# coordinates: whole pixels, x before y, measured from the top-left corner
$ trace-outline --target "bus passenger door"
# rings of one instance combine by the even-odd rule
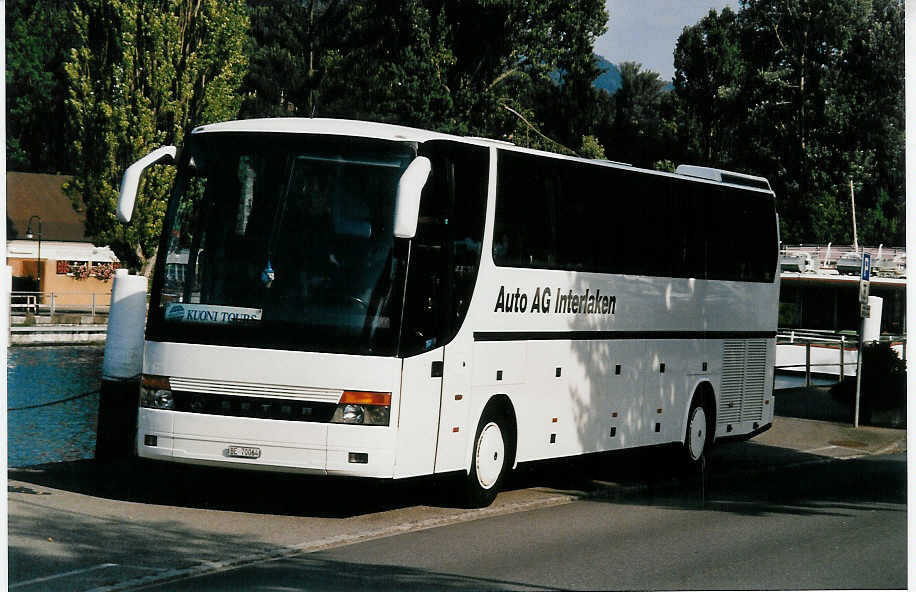
[[[402,371],[399,415],[397,419],[398,428],[396,457],[393,477],[399,478],[430,474],[434,471],[440,396],[442,385],[442,365],[444,348],[438,347],[420,354],[405,358],[402,363]]]
[[[439,272],[441,249],[433,240],[434,235],[430,230],[428,217],[424,217],[421,205],[421,219],[417,234],[410,247],[400,344],[402,360],[401,387],[398,416],[396,420],[398,430],[394,474],[395,478],[431,474],[434,469],[443,369],[443,348],[441,342],[441,300],[442,280]]]
[[[433,163],[432,183],[427,186],[440,205],[437,212],[441,234],[441,312],[442,342],[445,349],[435,469],[437,473],[468,469],[467,454],[469,439],[474,437],[477,418],[470,415],[472,403],[471,392],[473,332],[465,323],[476,282],[480,262],[490,176],[490,148],[446,141],[425,142],[421,150]]]
[[[417,232],[411,243],[401,344],[403,363],[402,409],[400,413],[398,455],[395,476],[467,469],[466,454],[468,437],[472,437],[477,424],[469,425],[472,331],[461,329],[470,304],[479,266],[489,180],[489,148],[446,141],[431,141],[423,144],[420,154],[431,159],[432,171],[421,198]]]
[[[399,478],[433,473],[436,455],[443,370],[443,325],[444,307],[447,302],[447,283],[444,276],[444,243],[447,214],[442,192],[437,190],[437,177],[442,175],[435,166],[421,198],[416,236],[410,239],[407,278],[399,349],[402,359],[401,395],[397,422],[398,430],[394,477]]]

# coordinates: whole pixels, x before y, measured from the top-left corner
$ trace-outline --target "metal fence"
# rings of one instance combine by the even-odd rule
[[[805,362],[801,364],[778,364],[774,367],[777,371],[784,370],[804,369],[805,385],[810,387],[812,373],[829,374],[833,372],[817,372],[820,368],[837,371],[837,382],[842,382],[846,376],[855,376],[855,370],[850,374],[847,370],[848,366],[856,367],[858,352],[858,339],[856,335],[851,333],[846,334],[829,332],[805,330],[780,330],[777,335],[777,345],[805,345]],[[812,347],[816,347],[837,350],[837,360],[825,362],[812,362]],[[900,355],[902,359],[906,359],[906,336],[882,335],[878,341],[901,347]]]
[[[11,316],[33,315],[38,316],[51,316],[57,314],[72,314],[107,315],[110,309],[111,292],[96,293],[86,292],[11,292],[10,311]]]

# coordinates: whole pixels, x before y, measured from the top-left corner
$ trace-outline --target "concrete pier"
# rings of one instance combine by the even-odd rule
[[[27,345],[40,344],[44,345],[57,344],[104,343],[106,339],[107,324],[59,324],[55,325],[43,325],[11,326],[10,331],[10,345]]]

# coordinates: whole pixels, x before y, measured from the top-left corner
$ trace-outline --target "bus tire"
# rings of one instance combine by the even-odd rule
[[[509,468],[510,446],[509,440],[510,434],[505,416],[497,410],[491,407],[484,412],[476,431],[470,469],[467,479],[466,496],[467,507],[479,508],[489,506],[494,500],[500,489]]]
[[[683,457],[689,469],[697,467],[702,464],[712,441],[711,432],[714,428],[711,424],[713,416],[706,399],[700,392],[694,396],[687,418],[686,431],[683,446]]]

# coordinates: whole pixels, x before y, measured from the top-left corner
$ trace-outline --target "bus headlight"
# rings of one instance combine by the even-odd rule
[[[148,375],[143,375],[141,381],[140,397],[139,402],[141,407],[156,409],[174,409],[175,404],[168,377]]]
[[[351,423],[362,424],[365,414],[365,407],[361,405],[355,405],[349,404],[342,407],[342,411],[340,418],[343,423]]]
[[[389,393],[354,391],[345,391],[340,399],[330,422],[335,423],[366,425],[389,425],[391,396]]]

